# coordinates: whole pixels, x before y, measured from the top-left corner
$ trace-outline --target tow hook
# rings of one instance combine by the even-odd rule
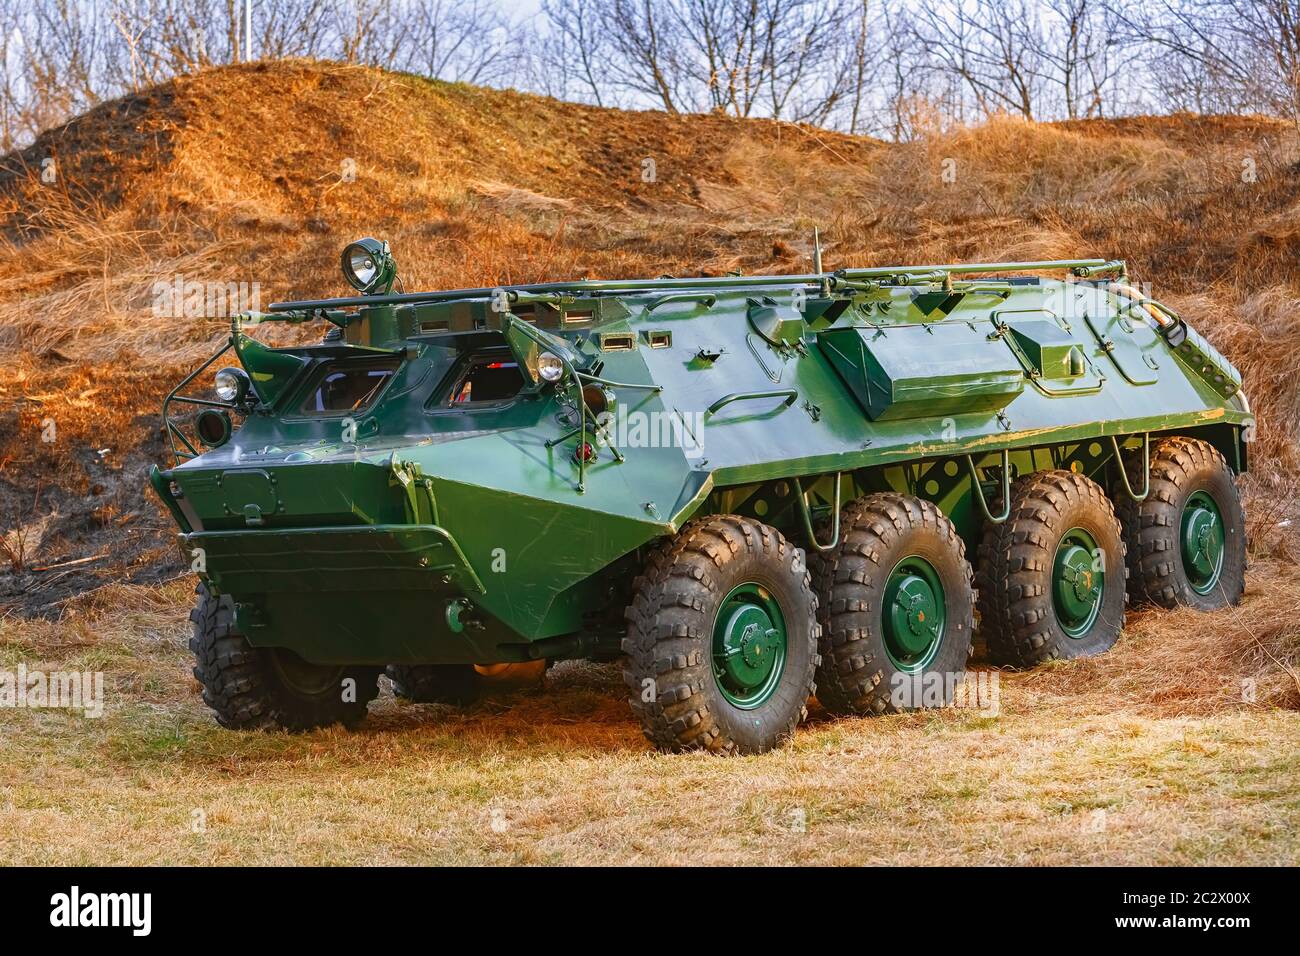
[[[484,626],[482,622],[473,616],[473,606],[465,597],[451,599],[446,606],[445,615],[446,622],[450,630],[454,633],[461,633],[467,628],[481,630]]]

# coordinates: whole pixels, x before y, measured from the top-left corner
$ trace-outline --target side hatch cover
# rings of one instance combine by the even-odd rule
[[[962,320],[927,324],[833,328],[817,334],[818,346],[873,420],[913,418],[969,412],[1001,410],[1024,389],[1025,374],[1017,360],[1001,341],[990,340],[986,332]]]
[[[1155,330],[1148,324],[1117,313],[1102,316],[1085,313],[1084,320],[1103,350],[1107,353],[1117,369],[1126,380],[1135,385],[1155,384],[1158,380],[1159,362],[1157,356],[1162,350]]]

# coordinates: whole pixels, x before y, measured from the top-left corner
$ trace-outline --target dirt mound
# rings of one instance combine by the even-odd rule
[[[1300,155],[1292,129],[1267,118],[1173,116],[1043,125],[1005,119],[897,145],[779,122],[603,109],[347,66],[293,61],[213,69],[98,107],[0,162],[0,528],[10,552],[27,542],[15,565],[53,567],[63,576],[34,603],[120,578],[141,581],[167,552],[167,521],[143,490],[146,464],[163,456],[156,411],[163,393],[225,333],[224,317],[188,317],[158,306],[179,281],[238,291],[240,308],[341,292],[337,252],[347,239],[375,234],[391,241],[407,289],[605,276],[801,271],[810,267],[810,231],[820,226],[829,266],[1089,256],[1125,256],[1139,279],[1179,306],[1242,367],[1263,421],[1254,463],[1269,501],[1286,501],[1266,530],[1283,527],[1300,462],[1295,445],[1300,415],[1291,383],[1300,334],[1295,318],[1300,291]],[[0,602],[23,599],[43,577],[0,574]],[[85,565],[60,565],[102,553],[108,556]],[[58,438],[42,442],[52,421]]]
[[[811,225],[820,224],[833,265],[942,261],[1011,255],[1124,255],[1140,278],[1179,294],[1224,284],[1253,293],[1300,278],[1300,165],[1293,131],[1282,123],[1256,117],[1158,117],[1039,125],[1007,118],[897,146],[781,122],[598,109],[531,95],[422,80],[368,68],[292,61],[209,70],[97,108],[0,162],[0,278],[11,280],[2,296],[26,304],[0,320],[0,337],[33,355],[55,350],[80,360],[114,360],[126,350],[164,362],[196,354],[216,326],[153,315],[154,282],[174,275],[255,285],[261,301],[338,290],[337,250],[346,239],[373,233],[391,240],[408,287],[438,287],[571,277],[802,269]]]

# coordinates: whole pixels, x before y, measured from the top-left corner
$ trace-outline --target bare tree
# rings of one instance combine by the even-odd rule
[[[331,19],[332,0],[258,0],[256,9],[257,15],[253,25],[256,37],[254,55],[268,59],[277,59],[287,57],[321,57],[330,55]],[[228,6],[228,38],[232,61],[239,59],[238,45],[240,9],[244,0],[224,0]]]
[[[609,34],[612,55],[609,64],[609,79],[627,89],[655,98],[667,112],[678,112],[677,98],[682,71],[675,52],[679,47],[681,39],[678,29],[663,0],[614,0],[607,4],[601,17],[601,28]]]
[[[543,10],[551,36],[544,55],[569,57],[589,98],[600,103],[619,93],[657,103],[668,111],[717,111],[742,116],[761,114],[779,118],[824,119],[847,90],[851,76],[838,69],[846,15],[864,0],[615,0],[599,4],[596,0],[546,0]]]
[[[853,23],[853,15],[859,4],[851,0],[769,0],[761,6],[760,74],[765,92],[763,105],[768,116],[823,123],[847,92],[849,84],[833,66],[851,33],[845,31]],[[866,30],[864,9],[861,30]]]
[[[877,130],[894,141],[910,140],[920,132],[920,114],[930,111],[921,108],[931,101],[935,87],[934,71],[926,52],[926,45],[921,39],[911,17],[911,12],[903,3],[884,3],[881,7],[880,24],[883,30],[881,45],[891,51],[877,75],[881,99],[878,111],[881,118]]]
[[[916,37],[939,68],[960,82],[984,116],[1004,110],[1033,120],[1042,70],[1041,44],[1034,41],[1034,33],[1039,28],[1036,10],[1025,0],[956,0],[950,4],[919,5],[914,17]]]
[[[403,24],[398,29],[405,39],[399,64],[404,69],[430,77],[480,84],[507,83],[515,79],[525,42],[518,28],[502,14],[493,0],[426,0],[409,6],[403,10]]]
[[[870,0],[859,0],[854,11],[851,34],[852,42],[846,49],[842,71],[845,75],[844,83],[847,87],[850,104],[848,124],[850,134],[858,132],[863,116],[867,85],[872,73],[871,68],[874,58],[868,44],[871,7]]]
[[[547,87],[546,92],[563,97],[567,96],[573,88],[570,81],[576,74],[579,95],[603,107],[610,98],[607,80],[610,49],[598,12],[601,7],[600,0],[543,0],[541,10],[548,30],[537,46],[537,55],[541,62],[536,73]]]
[[[1158,0],[1137,8],[1114,2],[1111,9],[1115,19],[1135,39],[1150,45],[1177,85],[1164,90],[1171,96],[1188,96],[1195,108],[1232,110],[1251,109],[1275,112],[1290,118],[1300,127],[1300,0]]]
[[[1056,87],[1067,119],[1103,116],[1109,89],[1119,70],[1122,58],[1115,55],[1119,49],[1112,18],[1099,0],[1044,0],[1044,27],[1036,37],[1045,81]]]

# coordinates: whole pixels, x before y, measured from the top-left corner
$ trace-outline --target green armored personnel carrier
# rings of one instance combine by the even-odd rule
[[[1124,263],[1098,260],[821,270],[806,275],[569,282],[422,293],[391,293],[396,269],[386,244],[366,239],[346,248],[342,268],[356,296],[279,304],[235,318],[227,345],[168,396],[163,414],[177,463],[150,476],[200,582],[191,643],[206,701],[224,726],[306,728],[361,719],[385,668],[398,694],[420,701],[470,702],[495,666],[576,658],[623,659],[631,707],[656,747],[750,753],[769,749],[793,733],[813,695],[832,713],[871,714],[952,702],[978,631],[993,662],[1019,667],[1106,651],[1121,633],[1127,600],[1213,609],[1239,600],[1245,571],[1245,525],[1234,477],[1245,469],[1253,419],[1236,370],[1177,314],[1128,285]],[[328,330],[318,345],[269,349],[247,333],[266,321],[319,322]],[[229,354],[210,395],[188,394]]]

